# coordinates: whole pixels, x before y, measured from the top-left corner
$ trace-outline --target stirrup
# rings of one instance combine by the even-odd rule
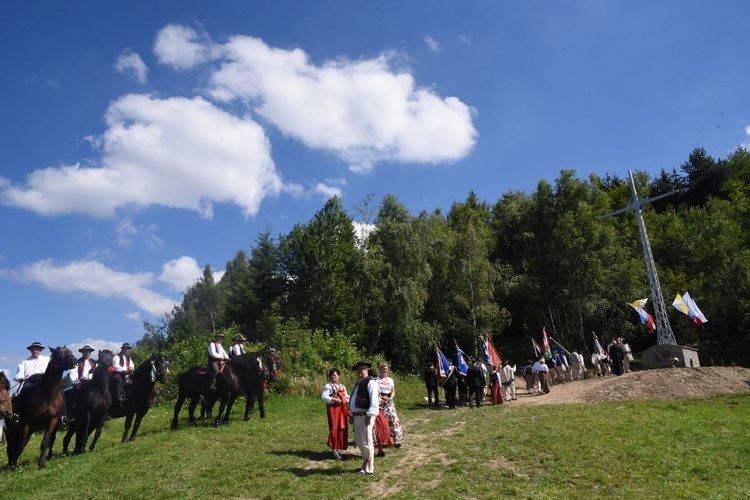
[[[14,424],[19,422],[20,420],[20,418],[18,414],[16,413],[12,413],[9,418],[9,422],[14,423]]]

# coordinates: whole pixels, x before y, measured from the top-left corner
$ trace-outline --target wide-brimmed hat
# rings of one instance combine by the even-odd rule
[[[37,348],[41,350],[43,350],[45,349],[43,345],[39,342],[35,342],[33,343],[27,347],[27,350],[35,349]]]
[[[92,352],[96,350],[90,346],[88,344],[83,347],[77,350],[82,353],[89,351],[87,352]]]
[[[132,349],[132,345],[129,343],[126,342],[122,344],[121,349]]]
[[[365,361],[360,361],[352,367],[352,371],[357,371],[364,367],[367,367],[368,369],[372,367],[372,364]]]
[[[219,332],[217,332],[214,336],[214,338],[220,337],[223,338],[226,336],[223,333]]]
[[[247,339],[242,336],[237,336],[232,339],[234,343],[235,342],[239,341],[242,342],[247,341]]]

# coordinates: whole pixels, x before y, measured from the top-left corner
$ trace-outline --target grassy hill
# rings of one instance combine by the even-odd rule
[[[44,470],[37,470],[40,434],[36,434],[22,456],[18,471],[0,470],[0,498],[280,498],[346,498],[390,496],[400,498],[478,498],[482,497],[563,498],[579,496],[583,498],[737,498],[750,496],[750,394],[718,395],[705,400],[594,403],[557,405],[505,405],[480,409],[432,410],[425,407],[422,383],[415,378],[398,377],[397,405],[405,433],[403,448],[387,450],[387,457],[377,459],[375,476],[354,475],[361,463],[357,449],[351,446],[342,462],[333,461],[326,446],[327,428],[324,404],[317,399],[269,396],[265,421],[254,415],[248,423],[241,420],[241,404],[235,407],[232,424],[217,429],[207,425],[187,429],[184,409],[179,432],[169,431],[172,404],[157,405],[146,417],[136,442],[120,445],[123,420],[108,421],[96,451],[81,456],[55,457]],[[55,451],[60,453],[62,436],[58,436]]]

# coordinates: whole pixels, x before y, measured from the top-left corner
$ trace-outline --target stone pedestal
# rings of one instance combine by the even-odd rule
[[[691,367],[696,368],[700,366],[698,356],[698,350],[693,348],[668,344],[663,344],[650,347],[642,352],[643,360],[643,365],[645,369],[658,368],[663,368],[675,366],[682,367]]]

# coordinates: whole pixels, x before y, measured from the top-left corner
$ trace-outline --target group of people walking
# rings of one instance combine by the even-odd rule
[[[340,381],[340,371],[333,367],[328,373],[328,381],[323,388],[321,399],[326,403],[329,429],[328,446],[332,449],[333,459],[342,460],[341,451],[348,449],[348,433],[349,425],[354,425],[355,441],[363,460],[362,467],[357,471],[361,474],[374,474],[374,457],[385,457],[385,448],[391,446],[400,447],[403,433],[394,402],[396,390],[394,381],[390,376],[390,370],[387,364],[381,364],[379,374],[372,369],[372,364],[361,360],[352,369],[357,374],[357,381],[350,396],[346,388]]]

